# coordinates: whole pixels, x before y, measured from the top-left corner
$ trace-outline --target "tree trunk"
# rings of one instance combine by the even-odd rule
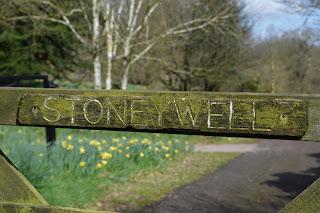
[[[114,46],[113,41],[112,32],[107,32],[107,62],[106,79],[106,88],[107,90],[111,90],[112,88],[112,76],[113,58],[113,48]],[[111,31],[111,26],[110,29]]]
[[[100,58],[98,54],[97,53],[94,57],[94,63],[93,61],[94,69],[94,73],[95,85],[95,89],[102,89],[101,72],[101,63]]]
[[[112,58],[110,61],[109,57],[108,57],[106,77],[106,90],[111,90],[112,88]]]
[[[114,39],[113,35],[114,31],[114,13],[113,9],[111,12],[110,3],[111,2],[106,2],[106,6],[104,14],[104,18],[106,19],[105,25],[105,29],[104,34],[106,36],[107,40],[107,64],[105,80],[105,89],[107,90],[111,90],[112,88],[112,76],[113,60],[114,52],[116,48],[114,43]]]
[[[274,58],[272,50],[271,51],[271,87],[272,93],[276,93],[276,84],[275,73],[275,69]]]
[[[122,77],[121,84],[121,90],[127,90],[128,88],[128,80],[129,76],[130,66],[131,65],[127,64],[123,67],[125,67],[125,70]],[[126,61],[125,63],[127,63]]]
[[[128,84],[129,73],[131,66],[130,62],[131,46],[130,44],[132,37],[130,36],[129,35],[124,44],[124,51],[123,68],[124,70],[121,82],[121,90],[127,90]]]
[[[93,45],[94,59],[93,57],[94,73],[95,85],[95,89],[102,89],[101,67],[99,42],[100,32],[100,24],[99,17],[100,9],[100,5],[98,0],[94,0],[92,1],[93,5],[92,9],[93,21],[93,40],[92,38]]]
[[[276,93],[276,87],[275,70],[274,53],[273,45],[271,41],[269,41],[269,59],[270,67],[271,83],[271,93]]]

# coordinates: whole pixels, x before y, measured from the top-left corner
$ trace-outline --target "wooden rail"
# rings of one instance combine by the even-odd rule
[[[220,135],[249,137],[299,139],[303,140],[320,141],[320,95],[282,95],[235,93],[179,92],[133,92],[111,91],[92,91],[45,89],[9,88],[1,88],[0,93],[1,102],[0,107],[0,124],[5,125],[48,126],[74,128],[104,129],[130,131],[140,131],[174,133],[206,135]]]

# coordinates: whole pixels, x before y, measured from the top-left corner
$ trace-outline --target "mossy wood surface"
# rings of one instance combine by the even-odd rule
[[[279,212],[282,213],[319,213],[320,211],[320,179],[319,179],[309,187],[302,193]]]
[[[0,149],[0,202],[6,201],[23,203],[47,205],[47,203],[31,184],[23,175],[12,166],[4,156]]]
[[[0,124],[9,125],[50,126],[73,128],[82,128],[161,132],[213,135],[224,135],[250,137],[284,137],[307,140],[320,140],[320,95],[295,95],[291,96],[283,95],[236,93],[181,92],[139,92],[105,91],[63,90],[50,89],[2,88],[0,92],[1,101],[0,110]]]
[[[27,204],[8,202],[0,202],[0,212],[3,213],[103,213],[109,213],[106,211],[99,211],[87,210],[83,210],[71,208],[65,208],[48,206],[44,205]]]

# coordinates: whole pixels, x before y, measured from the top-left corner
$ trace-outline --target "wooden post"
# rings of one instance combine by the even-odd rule
[[[52,127],[45,127],[46,135],[46,142],[48,147],[50,147],[54,145],[56,141],[56,129]],[[43,87],[46,88],[51,88],[50,83],[48,77],[49,76],[43,76]]]

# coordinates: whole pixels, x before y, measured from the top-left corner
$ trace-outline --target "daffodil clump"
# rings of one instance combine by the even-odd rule
[[[163,162],[171,160],[178,154],[188,152],[190,149],[188,143],[171,135],[132,133],[122,136],[121,133],[101,131],[70,130],[61,132],[66,134],[58,134],[58,141],[52,146],[48,148],[45,141],[45,137],[43,129],[37,128],[20,128],[13,134],[8,134],[9,129],[0,129],[0,147],[5,154],[10,158],[24,175],[37,187],[41,187],[51,180],[61,175],[70,174],[77,176],[89,176],[101,173],[105,176],[127,176],[130,172],[130,168],[135,169],[140,168],[157,166]]]
[[[145,137],[114,137],[107,139],[77,139],[71,135],[67,135],[58,145],[56,152],[60,157],[63,162],[61,165],[65,170],[73,171],[77,173],[86,174],[96,173],[101,171],[110,172],[117,170],[117,168],[124,168],[127,163],[141,164],[157,164],[162,161],[167,160],[172,160],[178,153],[188,151],[188,144],[177,139],[167,140],[160,139],[156,140]],[[54,151],[50,157],[56,153]]]

